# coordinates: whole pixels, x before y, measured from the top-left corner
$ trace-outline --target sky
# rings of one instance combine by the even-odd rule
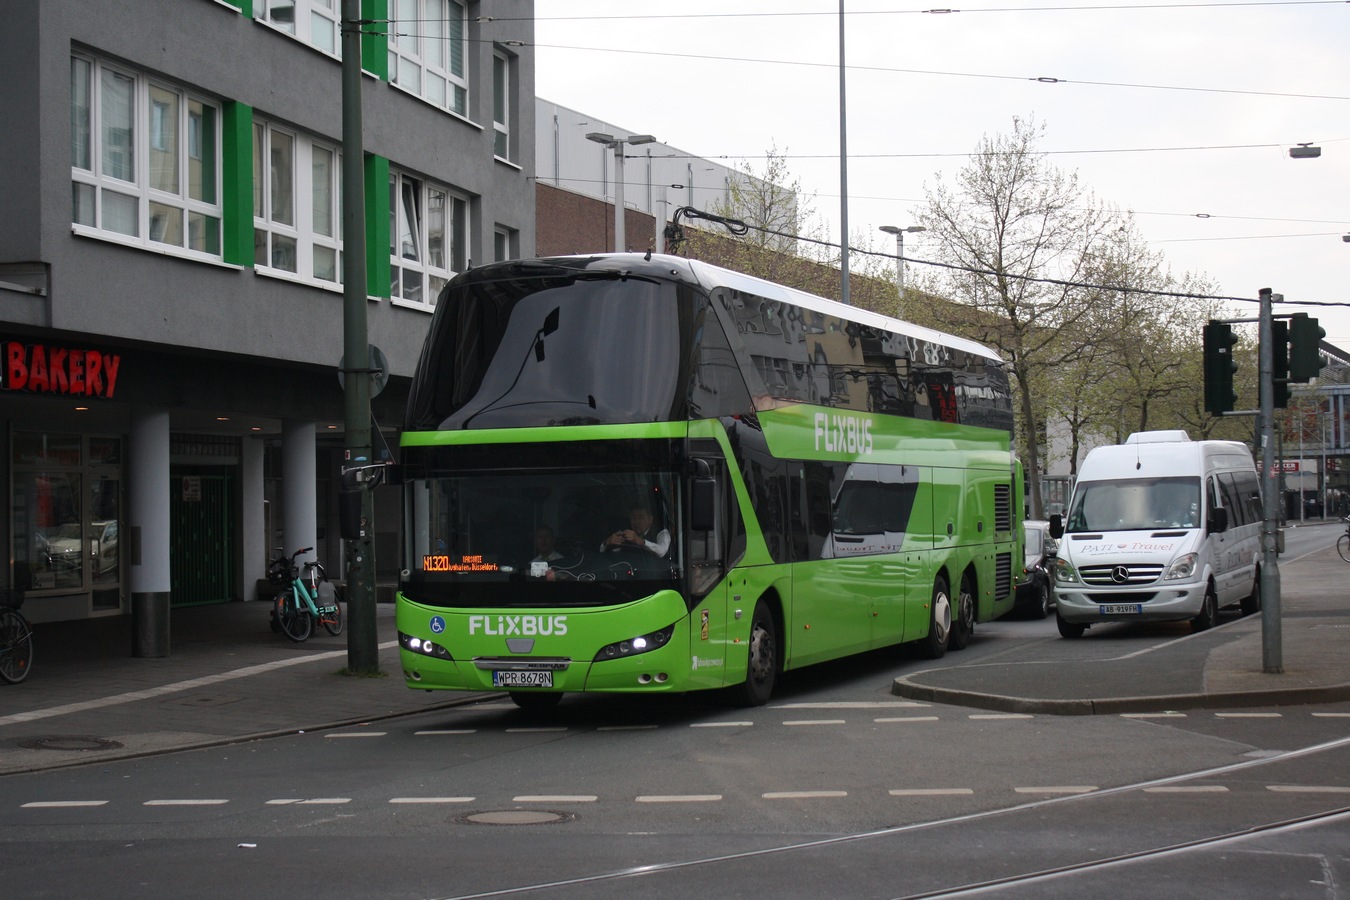
[[[1182,0],[1044,0],[1040,2],[933,0],[844,0],[848,218],[853,245],[893,254],[896,240],[878,227],[913,225],[929,188],[953,180],[983,136],[1010,133],[1015,116],[1045,124],[1038,147],[1099,201],[1133,213],[1139,232],[1176,274],[1201,273],[1225,296],[1251,300],[1229,304],[1234,317],[1255,317],[1261,287],[1285,295],[1277,313],[1304,311],[1319,319],[1331,343],[1350,351],[1350,229],[1350,3],[1325,0]],[[697,0],[662,4],[615,0],[535,0],[536,94],[708,159],[760,171],[771,147],[783,154],[832,241],[840,238],[840,4],[834,0]],[[1291,159],[1288,148],[1307,143],[1322,149],[1319,159]],[[905,257],[923,259],[923,234],[905,237]]]

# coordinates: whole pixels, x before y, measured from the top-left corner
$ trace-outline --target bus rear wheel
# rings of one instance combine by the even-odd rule
[[[750,627],[746,680],[735,689],[734,697],[741,706],[760,706],[767,702],[772,694],[779,668],[777,626],[769,605],[760,599],[756,604]]]
[[[927,636],[920,641],[921,654],[930,659],[939,659],[945,654],[952,631],[952,620],[951,603],[947,581],[940,576],[935,582],[929,607],[930,611],[930,620]]]
[[[974,591],[968,575],[963,574],[957,599],[956,618],[952,625],[949,640],[949,648],[953,650],[962,650],[967,646],[975,630],[976,607]]]

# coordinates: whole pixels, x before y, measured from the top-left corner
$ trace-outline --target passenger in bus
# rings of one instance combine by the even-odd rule
[[[630,509],[630,525],[628,529],[616,530],[602,542],[601,551],[608,551],[626,548],[639,548],[647,550],[657,557],[664,557],[669,549],[671,538],[669,531],[663,528],[658,530],[653,527],[653,517],[649,508],[642,504],[634,504]]]
[[[530,562],[537,563],[548,563],[561,558],[563,554],[556,549],[556,539],[552,528],[546,525],[542,525],[536,528],[534,535],[534,547],[537,555]]]

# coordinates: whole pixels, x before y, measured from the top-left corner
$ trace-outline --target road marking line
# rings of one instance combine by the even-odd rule
[[[1249,713],[1235,712],[1220,712],[1214,714],[1218,718],[1280,718],[1283,714],[1268,712],[1253,712]]]
[[[773,705],[768,709],[869,709],[892,708],[928,708],[931,704],[912,701],[838,701],[836,702],[810,702]]]
[[[396,797],[389,800],[389,804],[440,804],[473,802],[476,798],[474,797]]]
[[[723,800],[722,795],[704,794],[706,795],[648,795],[635,797],[635,802],[642,803],[671,803],[694,802],[711,802]]]
[[[282,659],[151,688],[36,710],[11,714],[0,718],[0,726],[21,723],[164,696],[170,694],[198,689],[228,681],[265,673],[296,665],[348,656],[348,650],[338,650]],[[397,641],[390,641],[378,645],[378,649],[385,649],[397,646]]]
[[[761,795],[763,799],[803,799],[836,798],[847,797],[847,791],[797,791],[793,792],[769,792]]]
[[[1140,719],[1161,718],[1183,718],[1187,717],[1187,713],[1175,712],[1162,712],[1158,713],[1126,713],[1120,714],[1122,718]]]
[[[1350,787],[1341,786],[1291,785],[1267,785],[1267,790],[1274,792],[1291,793],[1350,793]]]
[[[110,801],[102,800],[85,800],[83,801],[34,801],[22,804],[21,808],[59,808],[92,807],[105,805]]]
[[[1229,790],[1226,786],[1214,785],[1169,785],[1165,786],[1146,787],[1142,790],[1147,793],[1225,793]]]
[[[472,734],[476,733],[476,729],[445,729],[441,730],[429,730],[417,731],[413,734],[417,736],[448,735],[457,735]]]
[[[558,727],[523,727],[509,728],[505,729],[505,733],[548,733],[565,732],[569,729],[563,725]]]
[[[691,723],[690,728],[696,728],[736,727],[751,727],[755,723],[747,721],[733,721],[729,722],[718,722],[696,723]]]
[[[789,720],[782,723],[785,726],[802,726],[825,725],[843,725],[847,723],[842,719],[832,719],[830,720]]]
[[[939,721],[939,716],[904,716],[902,717],[878,717],[873,719],[874,723],[894,723]]]
[[[1027,719],[1035,718],[1028,714],[1001,713],[999,714],[971,714],[968,718],[975,720],[1004,720]]]
[[[586,803],[597,801],[598,797],[594,795],[521,795],[513,798],[512,802],[523,803],[567,803],[571,802]]]
[[[346,804],[351,802],[350,798],[322,798],[304,799],[295,798],[291,799],[275,799],[266,801],[266,805],[337,805]]]
[[[974,795],[973,789],[963,788],[932,788],[928,789],[893,789],[889,791],[889,795],[898,797],[913,796],[941,796]]]
[[[148,800],[143,803],[144,806],[198,806],[223,805],[229,802],[227,799],[161,799],[157,800]]]
[[[658,725],[617,725],[615,726],[600,726],[596,730],[602,732],[615,731],[653,730],[658,729]]]
[[[1088,794],[1099,790],[1098,786],[1042,786],[1040,787],[1015,787],[1014,792],[1021,794]]]
[[[355,738],[378,737],[386,736],[387,732],[380,731],[378,732],[355,732],[333,733],[324,735],[325,738]]]
[[[1336,712],[1313,712],[1311,716],[1318,717],[1347,718],[1350,718],[1350,713]]]

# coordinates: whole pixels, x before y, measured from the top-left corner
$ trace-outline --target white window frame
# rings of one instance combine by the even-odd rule
[[[87,53],[72,53],[72,157],[72,190],[72,230],[76,233],[177,256],[218,262],[223,260],[222,155],[222,109],[218,103],[173,84],[122,66],[115,66]],[[129,102],[126,114],[130,134],[120,173],[109,173],[106,157],[116,151],[104,129],[111,126],[102,88],[105,77],[120,79],[128,88]],[[167,147],[172,155],[171,185],[155,187],[151,150],[162,153]],[[110,198],[135,209],[133,232],[110,226]],[[78,107],[74,80],[76,63],[86,67],[85,91],[86,107]],[[209,181],[194,195],[193,166],[210,158]],[[172,99],[171,129],[163,129],[165,120],[152,116],[152,109],[163,109],[151,97]],[[190,114],[195,104],[213,120],[209,146],[203,145],[202,120]],[[164,239],[172,234],[178,236],[178,243]],[[163,159],[154,162],[159,173]],[[166,216],[178,218],[174,225]]]
[[[342,257],[342,205],[341,174],[343,159],[338,146],[266,118],[256,117],[253,124],[252,157],[254,164],[253,192],[254,268],[257,273],[300,282],[332,290],[340,290],[343,278]],[[278,193],[286,186],[277,179],[272,152],[290,146],[289,204],[278,203]],[[333,161],[325,177],[328,204],[325,209],[321,204],[325,191],[316,191],[315,160],[326,155]],[[282,247],[294,245],[294,271],[276,262]],[[331,235],[323,230],[322,219],[326,219]]]
[[[494,263],[519,258],[519,231],[499,225],[494,228],[493,238],[494,242],[493,253]]]
[[[292,37],[330,56],[341,59],[340,12],[341,0],[254,0],[253,15],[255,20]]]
[[[468,242],[470,215],[470,204],[467,196],[446,186],[391,168],[389,181],[390,199],[390,226],[391,298],[394,303],[422,309],[433,309],[442,286],[456,274],[468,267]],[[432,237],[437,224],[431,211],[436,198],[443,198],[440,244]]]
[[[515,106],[516,61],[514,57],[499,49],[493,49],[493,108],[492,115],[494,134],[494,157],[508,161],[513,159],[510,123]]]
[[[388,78],[391,84],[453,114],[467,119],[469,114],[468,3],[460,0],[389,0]],[[460,35],[458,40],[459,72],[454,71],[455,42],[450,25],[452,16],[457,17]]]

